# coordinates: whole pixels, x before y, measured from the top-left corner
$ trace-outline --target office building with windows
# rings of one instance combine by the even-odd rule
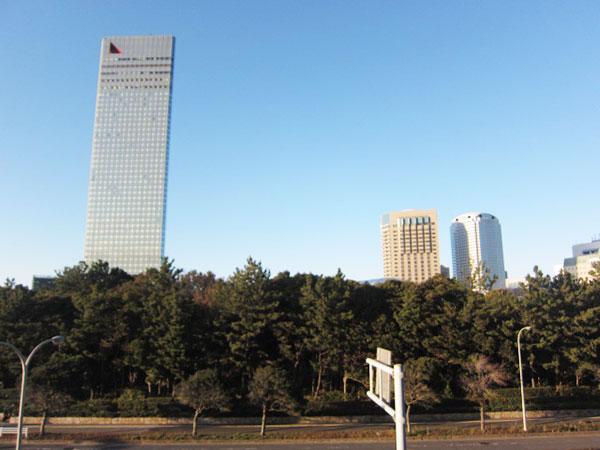
[[[151,267],[158,267],[164,254],[165,222],[174,47],[174,36],[115,36],[102,39],[90,170],[84,253],[84,258],[87,263],[103,260],[132,274],[137,274]]]
[[[486,279],[493,282],[492,288],[504,288],[507,275],[504,264],[501,228],[498,218],[490,214],[478,212],[470,212],[455,217],[451,225],[451,240],[452,254],[453,276],[459,280],[471,285],[476,288],[486,288]],[[483,286],[475,286],[474,283],[483,283]]]
[[[572,246],[572,257],[565,259],[563,267],[565,271],[578,278],[585,280],[592,278],[591,272],[593,272],[596,265],[600,264],[600,239],[594,239],[589,243],[579,244]]]
[[[439,250],[437,215],[436,210],[430,209],[428,210],[407,210],[399,212],[391,212],[382,216],[380,226],[384,271],[384,277],[399,279],[405,281],[422,282],[440,273]]]
[[[36,291],[44,289],[52,289],[55,285],[56,276],[46,276],[34,275],[32,281],[32,290]]]

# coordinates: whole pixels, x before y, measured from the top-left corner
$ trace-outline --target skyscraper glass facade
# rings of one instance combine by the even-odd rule
[[[174,45],[173,36],[117,36],[102,39],[89,184],[84,257],[87,263],[103,260],[132,274],[137,274],[151,267],[158,267],[164,254],[164,245],[168,160]]]

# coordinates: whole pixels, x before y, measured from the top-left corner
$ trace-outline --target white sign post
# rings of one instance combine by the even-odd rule
[[[369,390],[366,395],[379,406],[385,410],[393,419],[395,423],[396,435],[396,450],[406,450],[405,418],[404,407],[404,395],[402,366],[398,364],[391,366],[391,351],[378,348],[377,351],[378,360],[367,358],[366,361],[369,365]],[[391,406],[391,389],[389,381],[392,377],[394,384],[394,407]],[[379,361],[379,356],[383,356],[386,361]]]
[[[379,370],[377,373],[377,377],[382,379],[375,384],[375,394],[379,394],[381,390],[381,397],[386,403],[391,404],[392,400],[391,395],[391,386],[392,376],[386,373],[387,374],[381,373]],[[392,366],[392,355],[391,351],[383,348],[378,347],[376,354],[376,361]]]

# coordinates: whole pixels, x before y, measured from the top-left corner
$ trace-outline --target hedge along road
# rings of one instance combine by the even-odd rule
[[[600,449],[600,432],[591,434],[577,434],[545,436],[531,436],[515,438],[503,438],[460,440],[419,441],[409,441],[408,450],[417,449],[429,450],[462,449],[468,450],[477,449],[512,450],[581,450]],[[226,450],[345,450],[393,450],[396,445],[392,442],[326,442],[304,443],[272,443],[266,444],[253,442],[240,444],[176,444],[154,445],[126,445],[114,444],[92,445],[44,445],[40,444],[26,445],[25,448],[35,450],[80,449],[84,450],[103,449],[127,449],[164,450],[168,448],[179,449]],[[12,445],[0,445],[1,449],[12,448]]]

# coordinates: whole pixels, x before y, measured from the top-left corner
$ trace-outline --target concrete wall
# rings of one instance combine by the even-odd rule
[[[57,425],[180,425],[191,424],[191,418],[131,417],[50,417],[47,423]],[[325,423],[329,424],[350,423],[392,423],[392,418],[386,415],[379,416],[331,416],[309,417],[270,417],[269,422],[273,424],[300,424]],[[479,420],[479,413],[466,413],[464,414],[417,414],[412,416],[412,423],[441,422]],[[581,410],[537,411],[527,411],[527,418],[579,417],[600,416],[600,409],[583,409]],[[246,418],[201,418],[200,424],[247,425],[260,425],[260,418],[256,417]],[[507,412],[494,412],[486,413],[487,419],[521,419],[521,411],[511,411]],[[24,424],[40,424],[41,417],[24,417]],[[17,424],[17,417],[11,417],[8,423]]]

